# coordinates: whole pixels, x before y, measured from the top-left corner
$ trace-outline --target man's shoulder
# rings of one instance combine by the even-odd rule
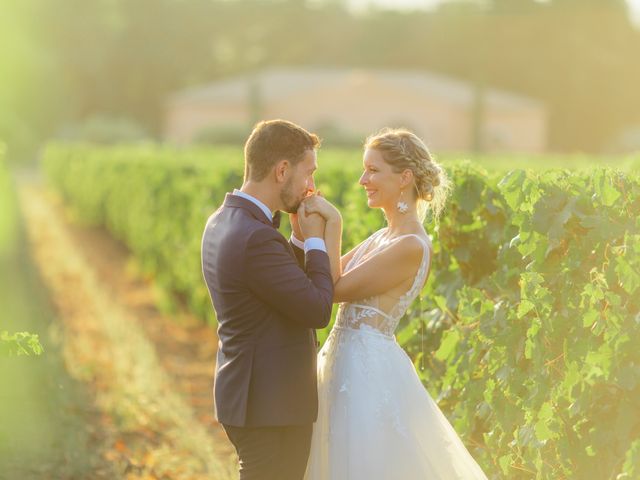
[[[254,244],[276,240],[286,243],[286,241],[279,231],[272,226],[264,222],[259,220],[249,212],[243,209],[239,208],[230,207],[223,205],[208,218],[205,229],[210,230],[212,234],[217,235],[224,229],[231,237],[236,237],[241,238],[243,242]]]
[[[264,224],[256,219],[250,212],[242,208],[240,208],[223,204],[207,218],[206,226],[213,226],[227,228],[232,227],[240,227],[244,228],[251,227],[256,227]]]

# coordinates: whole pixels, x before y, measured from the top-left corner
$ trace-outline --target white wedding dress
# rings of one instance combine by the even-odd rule
[[[409,357],[396,341],[393,335],[400,319],[424,286],[430,263],[430,249],[424,239],[415,235],[423,243],[424,255],[412,286],[403,296],[394,301],[381,296],[366,299],[360,302],[340,304],[335,324],[318,356],[318,379],[319,413],[313,428],[311,448],[305,480],[426,480],[486,479],[485,475],[464,446],[455,431],[422,384]],[[384,239],[384,229],[375,233],[360,246],[346,267],[346,272],[389,244]]]

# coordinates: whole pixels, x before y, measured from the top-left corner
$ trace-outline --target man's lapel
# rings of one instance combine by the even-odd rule
[[[247,211],[255,218],[259,221],[268,225],[273,226],[273,222],[268,219],[263,211],[259,207],[249,200],[239,196],[227,192],[224,202],[224,206],[229,207],[236,208],[240,208]]]
[[[279,226],[281,214],[280,210],[276,214],[273,221],[269,221],[264,213],[259,207],[249,200],[240,196],[227,193],[223,204],[225,207],[240,208],[248,212],[259,221],[267,225],[269,225],[277,229],[276,223]],[[289,252],[295,260],[296,257],[289,242],[285,240]]]

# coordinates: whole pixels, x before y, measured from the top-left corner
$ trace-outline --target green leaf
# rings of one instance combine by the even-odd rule
[[[538,420],[535,424],[534,428],[537,440],[544,441],[554,438],[557,438],[557,434],[549,428],[549,426],[553,417],[553,408],[549,402],[545,402],[542,406],[538,413]]]
[[[528,299],[524,299],[519,303],[517,311],[517,318],[521,318],[531,311],[535,308],[535,304],[529,300]]]
[[[634,294],[640,287],[640,272],[637,263],[634,268],[627,258],[619,255],[616,259],[616,264],[615,271],[619,278],[621,287],[630,295]]]
[[[599,318],[599,312],[595,310],[590,310],[584,314],[583,321],[583,327],[591,327],[595,321]]]
[[[503,474],[506,475],[508,474],[510,470],[510,466],[512,462],[512,458],[510,454],[509,454],[501,456],[498,460],[498,463]]]
[[[435,357],[440,360],[443,361],[447,360],[454,351],[456,347],[460,340],[460,334],[457,329],[450,329],[443,335],[443,339],[440,347],[435,354]]]
[[[11,356],[32,355],[41,355],[44,350],[39,340],[39,335],[27,332],[18,332],[10,334],[8,331],[0,331],[0,352],[4,355]]]
[[[613,184],[612,177],[605,169],[600,169],[595,172],[593,179],[596,194],[602,204],[606,206],[612,206],[620,196],[621,194]]]

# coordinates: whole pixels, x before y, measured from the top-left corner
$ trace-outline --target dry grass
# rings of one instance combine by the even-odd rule
[[[221,448],[202,423],[198,422],[191,407],[177,391],[175,385],[160,365],[153,345],[131,314],[102,288],[89,263],[79,254],[46,195],[40,189],[24,185],[20,189],[20,201],[33,253],[59,313],[61,321],[60,329],[66,365],[71,375],[92,385],[96,394],[96,402],[112,423],[117,435],[108,459],[116,464],[123,478],[212,479],[235,478],[236,459],[228,454],[228,448]]]

